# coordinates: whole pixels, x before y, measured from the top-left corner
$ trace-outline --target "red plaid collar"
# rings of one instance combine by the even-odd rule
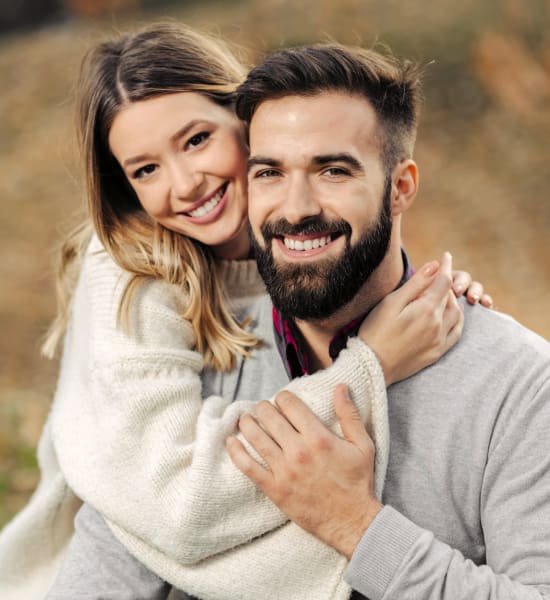
[[[302,335],[291,318],[287,318],[273,306],[272,313],[276,344],[286,370],[290,378],[300,377],[310,373],[309,360],[306,350],[306,345]],[[340,329],[332,339],[329,345],[329,354],[332,360],[336,359],[340,352],[346,345],[349,338],[355,335],[368,312],[357,317]],[[411,277],[414,272],[407,255],[402,248],[402,253],[404,268],[404,274],[397,287],[401,286]]]

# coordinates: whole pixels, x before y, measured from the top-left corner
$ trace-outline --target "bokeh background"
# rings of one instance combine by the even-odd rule
[[[160,18],[174,18],[223,35],[237,43],[250,64],[274,47],[310,42],[331,37],[345,43],[386,44],[398,55],[428,63],[424,107],[416,155],[421,171],[421,191],[405,222],[405,243],[416,265],[450,248],[459,267],[470,270],[495,298],[497,306],[549,339],[550,251],[547,244],[550,227],[550,0],[415,0],[258,0],[154,2],[150,0],[0,0],[0,526],[24,504],[37,483],[35,448],[55,387],[57,363],[39,357],[40,340],[54,313],[53,248],[84,200],[74,141],[72,93],[80,59],[87,47],[103,38]]]

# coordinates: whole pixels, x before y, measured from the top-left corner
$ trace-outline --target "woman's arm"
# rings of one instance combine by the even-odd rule
[[[127,532],[178,562],[192,563],[245,542],[284,523],[285,517],[233,465],[224,450],[224,439],[232,432],[241,413],[250,411],[258,397],[254,388],[248,390],[249,401],[228,402],[219,397],[201,400],[201,359],[194,350],[190,324],[179,317],[183,300],[171,286],[153,282],[146,285],[137,300],[132,333],[128,336],[118,330],[115,319],[124,279],[105,252],[89,255],[75,299],[73,323],[67,338],[60,381],[52,415],[53,437],[62,470],[74,492],[104,515],[114,530]],[[371,349],[356,339],[331,368],[292,382],[287,387],[301,396],[324,422],[332,427],[336,422],[331,400],[335,384],[346,382],[378,445],[378,492],[381,491],[387,457],[387,423],[384,376]],[[264,358],[257,365],[271,378],[273,393],[282,387],[284,381],[277,351],[268,345],[250,359],[252,366],[258,354]],[[263,302],[257,315],[265,331],[271,327],[269,310]],[[416,279],[426,279],[418,288],[427,287],[436,275],[423,276],[420,271]]]

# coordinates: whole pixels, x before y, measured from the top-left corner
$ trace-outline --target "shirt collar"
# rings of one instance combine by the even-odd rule
[[[273,306],[272,315],[276,342],[278,350],[288,375],[291,379],[310,373],[309,362],[305,341],[292,319],[284,316]],[[356,334],[362,322],[368,313],[368,311],[354,319],[339,330],[329,344],[329,354],[332,360],[336,359],[340,352],[346,345],[348,339]],[[397,287],[400,287],[415,273],[403,248],[401,252],[403,261],[403,275]]]

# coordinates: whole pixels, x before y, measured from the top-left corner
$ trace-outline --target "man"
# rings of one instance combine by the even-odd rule
[[[399,242],[399,216],[412,201],[416,188],[416,167],[411,160],[400,160],[399,152],[411,152],[414,133],[415,110],[408,112],[409,133],[400,150],[395,144],[384,144],[385,155],[397,161],[396,166],[386,173],[383,169],[378,144],[384,141],[383,128],[377,129],[373,141],[372,120],[364,123],[365,100],[357,106],[346,105],[345,111],[353,116],[354,128],[362,134],[356,146],[315,151],[309,161],[306,143],[317,141],[323,127],[294,136],[289,135],[277,139],[277,146],[257,152],[258,131],[252,119],[251,140],[254,149],[251,160],[252,224],[258,238],[257,245],[265,276],[278,308],[276,324],[284,360],[291,375],[298,375],[305,369],[313,371],[330,363],[350,333],[355,331],[365,312],[406,278],[407,271]],[[318,582],[308,561],[325,552],[326,545],[311,545],[312,536],[301,536],[309,554],[302,555],[302,546],[268,544],[279,536],[286,540],[284,533],[297,530],[289,523],[228,552],[191,567],[200,579],[204,564],[234,558],[233,566],[238,567],[239,558],[249,547],[260,548],[255,557],[269,565],[286,556],[302,560],[303,571],[275,570],[269,574],[275,584],[267,595],[260,593],[255,597],[288,598],[320,598],[314,587]],[[281,184],[284,190],[285,158],[270,152],[279,147],[292,158],[296,149],[300,148],[300,157],[305,157],[307,177],[297,177],[297,194],[289,194],[284,220],[278,218],[279,205],[274,195]],[[344,559],[337,563],[338,570],[325,573],[338,589],[323,588],[325,598],[349,596],[349,588],[341,585],[341,574],[347,565]],[[243,597],[242,593],[234,594],[228,589],[245,590],[245,574],[241,568],[238,578],[228,570],[225,598]],[[393,119],[407,108],[400,102],[407,89],[394,86],[394,80],[385,81],[386,90],[393,87],[395,102]],[[291,285],[280,287],[278,262],[281,256],[290,257],[288,270],[284,273]],[[110,567],[125,559],[113,545],[114,538],[106,540]],[[373,452],[367,437],[365,459],[359,469],[372,475]],[[380,504],[371,498],[372,478],[366,486],[370,518],[380,511]],[[315,188],[325,193],[322,205],[314,201],[303,211],[302,201],[309,202],[313,197],[308,191]],[[257,412],[260,419],[270,422],[269,411],[270,407],[261,403]],[[337,409],[341,416],[350,407],[345,398],[337,396]],[[363,520],[352,522],[351,531],[357,536],[362,535]],[[401,73],[383,60],[379,65],[389,70],[395,80]],[[127,574],[133,569],[128,562],[121,562],[118,571]],[[266,238],[271,239],[275,248],[272,259],[267,252]],[[353,430],[343,417],[343,431],[353,438]],[[312,268],[295,268],[291,263],[305,260]],[[281,71],[284,90],[289,84],[285,72]],[[346,197],[340,196],[338,190],[341,185],[346,185]],[[323,107],[327,118],[335,107]],[[347,90],[342,100],[355,100]],[[141,572],[140,586],[150,574]],[[282,590],[284,585],[292,587],[288,596]],[[242,418],[243,429],[251,419]],[[337,538],[345,531],[338,525]],[[295,593],[298,583],[305,592]],[[346,535],[348,555],[352,547]],[[148,564],[152,569],[154,557],[149,557]],[[334,499],[334,488],[326,497]],[[326,269],[329,262],[334,262],[333,269]],[[259,443],[259,454],[266,454]],[[337,280],[332,288],[326,284]],[[279,555],[269,554],[275,548]],[[385,125],[393,128],[393,120]],[[389,279],[382,282],[382,274]],[[280,403],[284,411],[284,397]]]
[[[370,599],[550,599],[550,345],[502,314],[465,307],[465,328],[461,341],[435,365],[389,388],[390,460],[382,503],[373,494],[373,446],[343,388],[334,399],[344,435],[342,439],[325,428],[295,395],[280,394],[276,406],[262,402],[254,417],[240,417],[240,430],[266,463],[256,462],[235,438],[226,444],[235,463],[296,523],[352,560],[344,576],[352,587]],[[307,359],[320,368],[329,364],[328,339],[376,305],[402,279],[401,219],[417,192],[418,170],[411,158],[416,130],[416,74],[408,68],[400,69],[368,51],[328,46],[278,51],[250,73],[240,91],[237,114],[249,124],[249,212],[259,266],[282,322],[281,350],[295,348],[298,365]]]

